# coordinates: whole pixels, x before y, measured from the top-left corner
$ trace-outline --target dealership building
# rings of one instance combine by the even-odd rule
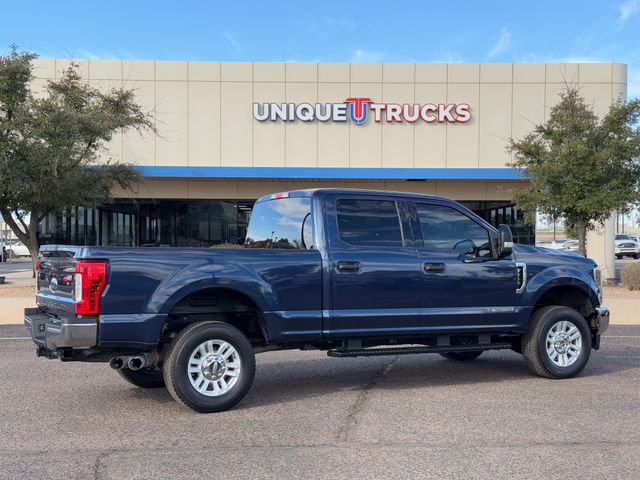
[[[518,242],[534,243],[535,231],[523,224],[522,214],[513,201],[513,192],[527,181],[508,165],[513,160],[507,149],[508,138],[520,138],[544,120],[566,86],[576,86],[598,114],[604,113],[613,101],[626,98],[627,68],[622,64],[573,63],[563,64],[376,64],[173,62],[162,61],[77,60],[82,77],[98,88],[121,87],[135,89],[141,106],[152,112],[158,132],[117,134],[104,157],[139,165],[144,180],[130,191],[114,190],[115,201],[98,209],[73,208],[45,219],[40,228],[41,242],[104,245],[210,246],[223,243],[242,243],[254,200],[263,195],[287,190],[320,187],[346,187],[414,192],[440,195],[459,200],[494,225],[509,223]],[[35,64],[34,93],[41,94],[48,80],[58,79],[70,60],[38,59]],[[589,234],[589,255],[598,259],[613,257],[613,223],[602,231]]]

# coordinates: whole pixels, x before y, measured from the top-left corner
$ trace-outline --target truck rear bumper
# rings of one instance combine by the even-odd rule
[[[24,315],[24,324],[29,331],[33,340],[39,347],[43,347],[50,351],[54,351],[60,348],[89,348],[95,346],[97,342],[97,334],[98,330],[97,319],[75,319],[57,318],[46,315],[42,313],[36,308],[26,308]]]

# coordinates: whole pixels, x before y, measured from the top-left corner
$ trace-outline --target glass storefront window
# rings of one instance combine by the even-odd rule
[[[473,211],[492,225],[497,228],[500,224],[506,224],[510,226],[516,243],[527,244],[535,244],[535,227],[525,224],[523,213],[512,203],[508,201],[461,201],[460,203]]]
[[[121,246],[209,247],[221,244],[243,244],[245,235],[254,200],[162,200],[116,200],[97,209],[80,207],[68,208],[61,212],[47,215],[40,224],[38,233],[41,244],[53,244]]]
[[[142,199],[138,200],[118,200],[98,208],[68,208],[63,211],[47,215],[40,224],[38,233],[41,244],[97,245],[185,247],[209,247],[222,244],[243,244],[246,236],[248,223],[255,202],[251,200],[163,200]],[[517,243],[535,244],[535,229],[525,224],[523,214],[514,204],[508,201],[463,201],[462,203],[495,227],[506,222],[511,228]]]

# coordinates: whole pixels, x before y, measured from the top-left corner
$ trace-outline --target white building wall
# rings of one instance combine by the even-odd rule
[[[505,167],[512,159],[506,151],[507,138],[523,136],[535,124],[543,121],[566,85],[576,85],[599,112],[604,112],[613,101],[626,93],[626,64],[344,64],[250,63],[78,60],[81,75],[98,88],[121,86],[135,89],[140,103],[154,114],[158,135],[129,133],[115,137],[105,156],[141,165],[340,167],[493,168]],[[252,102],[343,102],[347,96],[370,96],[374,101],[401,103],[469,103],[472,119],[464,124],[429,124],[419,121],[413,124],[393,124],[369,122],[361,126],[330,122],[262,123],[253,119]],[[60,59],[38,59],[36,63],[34,89],[41,92],[48,79],[57,79],[71,61]]]

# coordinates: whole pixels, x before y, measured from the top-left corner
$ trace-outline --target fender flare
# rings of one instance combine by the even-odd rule
[[[546,269],[536,275],[528,281],[522,300],[522,305],[535,306],[542,297],[553,288],[560,287],[569,287],[578,289],[585,294],[594,308],[600,305],[600,300],[598,296],[598,287],[593,278],[586,273],[574,267],[560,266]]]
[[[270,285],[254,273],[239,265],[221,265],[213,263],[205,263],[195,266],[191,266],[177,272],[162,283],[151,296],[146,306],[148,312],[160,314],[166,318],[175,306],[183,299],[189,295],[207,289],[222,289],[244,296],[255,305],[259,311],[263,312],[276,309],[279,302],[276,292]],[[261,314],[257,320],[259,325],[263,332],[267,332],[265,320]]]

